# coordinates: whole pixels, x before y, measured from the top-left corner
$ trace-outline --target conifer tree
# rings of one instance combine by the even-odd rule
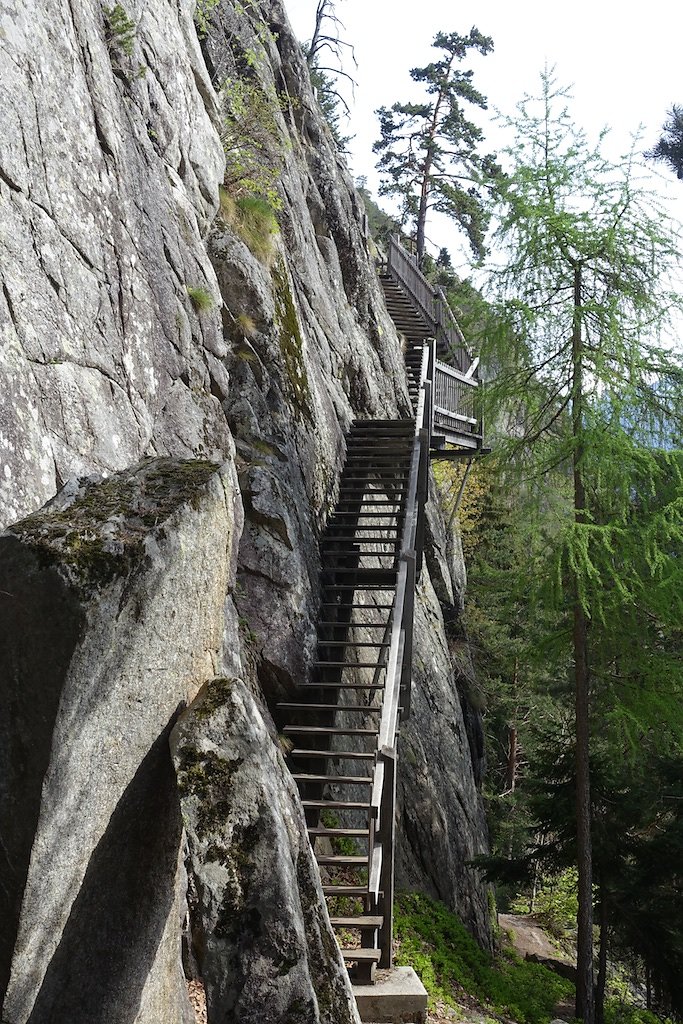
[[[683,370],[661,333],[680,298],[672,292],[669,276],[679,257],[668,220],[640,188],[632,155],[619,164],[610,163],[573,125],[564,103],[565,95],[545,73],[540,98],[526,98],[509,124],[517,138],[507,155],[511,165],[497,185],[498,240],[508,258],[496,281],[507,328],[492,346],[490,360],[500,371],[490,391],[516,412],[516,434],[504,452],[523,473],[528,491],[539,495],[539,516],[547,496],[542,483],[549,472],[560,478],[567,493],[567,508],[546,531],[546,578],[541,581],[546,599],[567,613],[575,724],[574,801],[579,894],[576,1013],[588,1024],[594,1022],[591,806],[590,773],[591,701],[601,681],[595,665],[602,646],[595,639],[610,633],[610,622],[624,622],[624,610],[648,597],[664,610],[674,577],[681,581],[679,558],[683,537],[681,474],[674,447],[680,438],[680,396]],[[638,499],[665,492],[672,479],[677,483],[665,504]]]
[[[467,36],[440,32],[435,36],[433,46],[442,53],[439,59],[421,68],[413,68],[410,72],[413,81],[424,86],[428,99],[420,103],[395,103],[391,108],[383,107],[377,111],[380,122],[381,136],[372,149],[381,156],[377,164],[382,176],[380,194],[401,197],[405,215],[415,219],[418,260],[421,264],[425,248],[425,228],[429,210],[436,210],[452,218],[466,232],[473,252],[479,257],[483,255],[487,220],[479,182],[494,170],[493,157],[479,155],[478,148],[483,138],[482,130],[465,116],[465,103],[486,110],[486,99],[472,84],[473,72],[459,67],[472,49],[487,55],[493,48],[493,41],[473,27]]]
[[[676,174],[679,179],[683,179],[683,106],[674,104],[669,112],[667,120],[662,127],[662,135],[654,147],[646,154],[647,158],[663,162],[669,166]]]

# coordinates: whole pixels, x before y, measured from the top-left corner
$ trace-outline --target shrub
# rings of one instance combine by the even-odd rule
[[[256,81],[238,78],[224,85],[221,94],[225,115],[221,139],[226,158],[226,166],[224,182],[231,195],[238,197],[249,195],[265,199],[273,211],[281,209],[282,201],[276,186],[280,177],[280,157],[283,145],[276,112],[280,109],[281,101],[274,89],[265,89]]]
[[[133,51],[134,41],[137,27],[134,21],[130,18],[121,4],[117,4],[110,8],[106,7],[102,9],[107,23],[106,38],[107,44],[110,49],[117,47],[130,57]]]
[[[199,38],[204,38],[206,35],[210,26],[210,15],[220,2],[220,0],[197,0],[194,18]]]

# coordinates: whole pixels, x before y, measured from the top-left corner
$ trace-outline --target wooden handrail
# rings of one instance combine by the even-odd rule
[[[445,353],[448,357],[462,373],[467,374],[473,362],[472,357],[467,348],[466,341],[442,289],[431,284],[420,270],[415,259],[402,246],[398,236],[392,235],[389,240],[389,247],[387,261],[387,272],[399,282],[423,314],[440,350]]]
[[[391,931],[393,895],[394,851],[393,829],[394,825],[396,775],[395,771],[396,745],[401,710],[410,707],[410,665],[412,658],[413,617],[416,573],[416,550],[422,527],[426,489],[430,428],[433,412],[429,374],[434,365],[433,344],[426,343],[423,348],[421,382],[406,498],[405,517],[401,540],[400,560],[391,619],[390,645],[386,668],[384,696],[378,731],[377,758],[370,801],[371,815],[374,819],[369,867],[369,891],[376,901],[384,923],[380,932],[381,968],[391,967]]]

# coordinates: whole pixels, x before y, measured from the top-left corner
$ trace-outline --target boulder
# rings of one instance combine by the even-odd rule
[[[2,1015],[5,1024],[184,1024],[190,1014],[180,960],[180,928],[185,890],[180,860],[182,825],[167,737],[180,709],[193,699],[205,678],[216,671],[223,634],[223,607],[234,577],[235,551],[241,528],[241,507],[233,465],[156,458],[110,478],[71,481],[50,504],[0,535],[0,696],[4,709],[0,738],[0,860],[4,883],[0,890],[0,992],[6,992]]]
[[[212,679],[172,729],[171,745],[189,848],[189,868],[196,888],[197,904],[191,915],[194,953],[205,985],[209,1024],[236,1024],[252,1020],[268,1024],[354,1024],[358,1019],[349,980],[332,931],[295,784],[251,694],[239,679]]]

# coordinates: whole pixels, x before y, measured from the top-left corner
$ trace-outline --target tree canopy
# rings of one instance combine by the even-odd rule
[[[480,185],[482,180],[493,171],[495,164],[492,156],[482,156],[478,149],[484,137],[481,129],[466,116],[467,105],[486,109],[486,98],[472,85],[473,72],[459,66],[471,50],[487,55],[493,48],[493,40],[473,27],[468,35],[440,32],[434,37],[433,46],[442,53],[438,59],[422,68],[414,68],[409,72],[413,81],[423,86],[427,97],[423,102],[396,103],[378,110],[381,136],[372,149],[381,156],[377,165],[382,177],[379,194],[397,196],[402,201],[404,221],[411,217],[415,222],[418,259],[422,260],[425,248],[425,228],[430,209],[440,212],[454,219],[467,235],[472,250],[478,258],[483,255],[487,216]]]
[[[662,135],[654,147],[645,155],[651,159],[665,163],[674,171],[679,179],[683,179],[683,106],[674,104],[669,112],[667,120],[662,127]]]
[[[546,73],[539,98],[527,98],[509,123],[516,140],[507,152],[508,166],[496,185],[496,236],[506,262],[495,272],[498,329],[490,333],[489,361],[497,375],[489,390],[512,424],[511,439],[499,446],[506,481],[522,495],[525,512],[517,521],[528,532],[521,549],[528,551],[525,579],[528,595],[551,621],[539,637],[546,663],[566,679],[566,696],[573,706],[572,829],[579,885],[577,1013],[588,1024],[593,1022],[593,841],[597,803],[591,793],[591,751],[601,730],[612,738],[614,750],[661,720],[664,678],[668,689],[668,727],[680,729],[681,717],[676,710],[683,688],[680,639],[683,531],[683,464],[680,454],[683,366],[666,337],[667,321],[682,304],[671,283],[679,256],[675,231],[650,196],[642,191],[633,154],[613,164],[574,127],[563,92]]]

